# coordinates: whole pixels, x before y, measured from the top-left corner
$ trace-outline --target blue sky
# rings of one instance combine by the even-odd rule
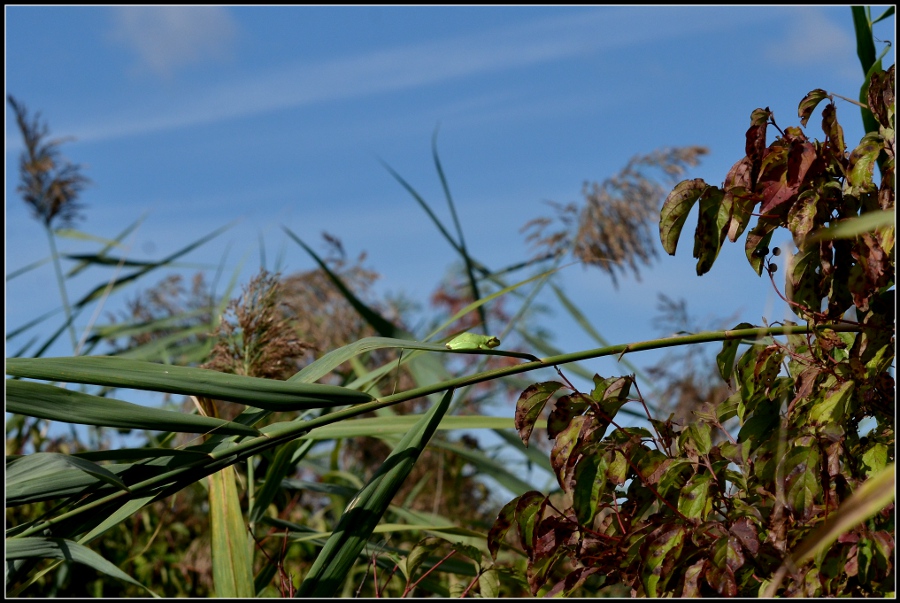
[[[815,87],[855,98],[862,80],[849,7],[6,7],[6,90],[33,111],[40,111],[55,136],[75,136],[62,151],[94,181],[81,197],[88,206],[80,230],[109,238],[148,211],[130,244],[130,258],[158,258],[235,219],[238,224],[188,258],[195,263],[215,266],[227,251],[229,269],[245,258],[244,283],[259,268],[259,234],[264,235],[269,266],[283,249],[285,273],[314,268],[310,259],[280,231],[283,224],[320,250],[321,231],[340,237],[351,258],[368,251],[367,265],[383,274],[378,287],[424,301],[455,257],[420,209],[378,161],[388,162],[449,220],[430,154],[431,136],[439,124],[439,151],[471,250],[483,263],[498,268],[520,260],[530,253],[518,229],[529,219],[550,213],[544,201],[577,201],[584,181],[599,181],[616,173],[633,155],[668,146],[705,145],[712,153],[687,175],[718,184],[743,153],[745,131],[754,108],[770,106],[780,126],[795,125],[798,101]],[[686,238],[674,258],[664,255],[639,281],[627,276],[616,290],[604,274],[574,266],[563,271],[564,287],[607,338],[616,344],[652,338],[657,292],[684,299],[698,317],[735,315],[734,323],[783,320],[786,313],[765,279],[756,278],[743,255],[743,245],[726,245],[711,273],[697,278]],[[15,191],[20,138],[9,106],[6,112],[6,270],[13,271],[48,255],[45,236]],[[47,265],[7,283],[6,317],[8,330],[60,305],[51,266]],[[597,347],[558,311],[543,326],[558,335],[554,343],[566,351]],[[839,101],[838,114],[850,145],[862,135],[859,110]],[[85,293],[101,276],[72,281],[72,297]],[[97,247],[62,239],[63,252],[88,252]],[[893,18],[876,26],[876,35],[893,41]],[[72,353],[63,337],[49,355]],[[111,298],[103,312],[121,308],[122,295]],[[821,138],[815,115],[808,132]],[[774,244],[786,243],[786,233],[778,233]]]

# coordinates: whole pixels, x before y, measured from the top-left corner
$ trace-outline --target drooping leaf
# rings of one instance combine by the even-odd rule
[[[516,405],[515,420],[515,426],[523,442],[527,445],[536,421],[550,397],[564,385],[559,382],[551,381],[532,384],[521,393]]]
[[[27,538],[10,538],[5,541],[5,558],[9,561],[34,558],[53,558],[76,562],[90,567],[100,572],[142,588],[153,595],[157,596],[139,582],[93,551],[73,541],[57,538],[25,537]]]
[[[801,119],[800,123],[805,128],[808,122],[808,121],[816,107],[820,102],[828,97],[828,93],[822,89],[814,89],[808,93],[801,101],[798,108],[798,114]]]
[[[682,229],[690,211],[708,186],[702,179],[694,179],[681,181],[667,197],[661,210],[659,226],[660,232],[660,239],[664,249],[669,255],[674,255]]]

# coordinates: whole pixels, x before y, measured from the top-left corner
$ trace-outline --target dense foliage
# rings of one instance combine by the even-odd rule
[[[879,124],[847,155],[835,105],[826,91],[814,89],[799,104],[802,127],[822,100],[830,100],[821,113],[825,141],[811,141],[798,126],[779,129],[769,109],[754,110],[746,137],[746,155],[734,165],[719,188],[696,178],[678,183],[663,205],[659,232],[665,249],[673,254],[690,209],[699,203],[699,220],[693,240],[698,276],[708,272],[725,240],[736,241],[755,214],[757,220],[744,242],[750,265],[776,288],[774,256],[782,250],[767,248],[775,229],[788,228],[797,247],[787,262],[787,300],[792,310],[808,323],[781,342],[770,337],[739,340],[726,333],[717,361],[720,376],[734,393],[694,410],[692,420],[681,422],[646,416],[651,428],[620,426],[615,418],[625,403],[646,405],[633,377],[594,377],[595,388],[588,393],[573,391],[556,398],[547,423],[547,436],[554,442],[550,460],[564,495],[547,496],[531,490],[505,506],[488,537],[493,553],[514,524],[528,559],[527,576],[533,594],[574,593],[593,576],[593,585],[625,585],[630,593],[649,596],[762,596],[784,562],[816,528],[838,513],[868,477],[887,471],[894,460],[895,383],[892,374],[895,347],[894,228],[890,217],[877,228],[856,228],[856,234],[840,235],[837,227],[894,210],[894,67],[872,75],[867,104]],[[894,588],[894,512],[891,504],[841,534],[835,546],[823,542],[816,555],[789,568],[792,579],[781,593],[790,596],[887,596]],[[552,381],[532,385],[520,395],[515,421],[526,444],[542,408],[570,384]],[[880,187],[873,182],[874,166],[883,153]],[[773,142],[766,144],[768,127],[779,131]],[[753,328],[744,322],[734,330]]]

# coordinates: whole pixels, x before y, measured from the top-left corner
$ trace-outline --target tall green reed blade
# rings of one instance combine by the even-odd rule
[[[275,411],[288,411],[367,402],[373,398],[368,394],[336,386],[289,382],[223,373],[206,369],[168,365],[116,357],[84,357],[71,358],[8,359],[6,369],[7,374],[18,377],[92,384],[113,387],[155,391],[177,394],[200,396],[239,403]]]
[[[236,484],[236,474],[233,466],[229,466],[208,477],[209,493],[212,567],[215,593],[217,597],[253,597],[255,593],[252,565],[252,557],[249,546],[249,531],[242,515]]]
[[[116,280],[111,289],[114,291],[128,284],[161,267],[169,267],[178,258],[190,252],[223,233],[235,223],[232,223],[219,228],[179,250],[160,260],[149,264],[130,274]],[[104,294],[109,287],[109,283],[105,282],[98,285],[75,304],[75,307],[81,307]]]
[[[7,561],[38,558],[57,558],[75,562],[86,565],[100,572],[135,585],[145,590],[155,597],[157,595],[133,578],[93,551],[73,541],[57,538],[47,538],[33,537],[7,540],[5,555]]]
[[[256,429],[239,424],[214,418],[146,407],[110,398],[95,396],[65,389],[42,383],[11,380],[6,381],[6,412],[70,423],[111,427],[194,433],[205,433],[211,431],[226,434],[255,436],[259,433]]]
[[[120,246],[123,239],[140,225],[146,217],[146,213],[139,218],[120,232],[112,241],[103,241],[104,246],[95,256],[100,262],[104,258],[108,259],[107,254],[109,250],[116,246]],[[75,259],[81,261],[67,273],[66,277],[70,278],[75,276],[90,266],[92,262],[85,258],[79,258],[76,256],[66,255],[67,259]],[[110,259],[109,263],[117,264],[119,260],[114,260]]]
[[[368,323],[381,335],[387,337],[403,337],[412,336],[393,324],[356,297],[336,274],[330,270],[321,258],[296,235],[289,229],[283,225],[283,230],[310,255],[324,273],[331,279],[333,283],[347,300]]]
[[[438,131],[436,127],[432,140],[432,154],[435,165],[451,214],[457,233],[459,245],[458,246],[459,252],[463,259],[472,295],[474,301],[478,301],[481,297],[475,275],[474,263],[467,250],[463,232],[449,188],[449,185],[444,173],[437,149],[437,139]],[[479,306],[478,311],[484,333],[487,334],[489,329],[486,312],[483,307]]]
[[[334,596],[344,581],[350,569],[395,495],[412,469],[449,407],[453,391],[446,392],[439,404],[434,405],[410,431],[404,436],[373,477],[351,502],[297,591],[297,597],[323,597]]]

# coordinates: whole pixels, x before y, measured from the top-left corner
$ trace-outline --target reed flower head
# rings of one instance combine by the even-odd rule
[[[90,181],[81,172],[81,166],[72,164],[60,156],[59,147],[66,139],[47,140],[50,131],[45,123],[41,124],[39,112],[29,121],[26,108],[10,95],[8,101],[16,115],[16,120],[23,137],[25,147],[20,159],[20,171],[21,183],[17,188],[25,202],[31,206],[34,216],[50,228],[55,220],[62,226],[68,226],[81,217],[82,204],[77,201],[78,195]]]

